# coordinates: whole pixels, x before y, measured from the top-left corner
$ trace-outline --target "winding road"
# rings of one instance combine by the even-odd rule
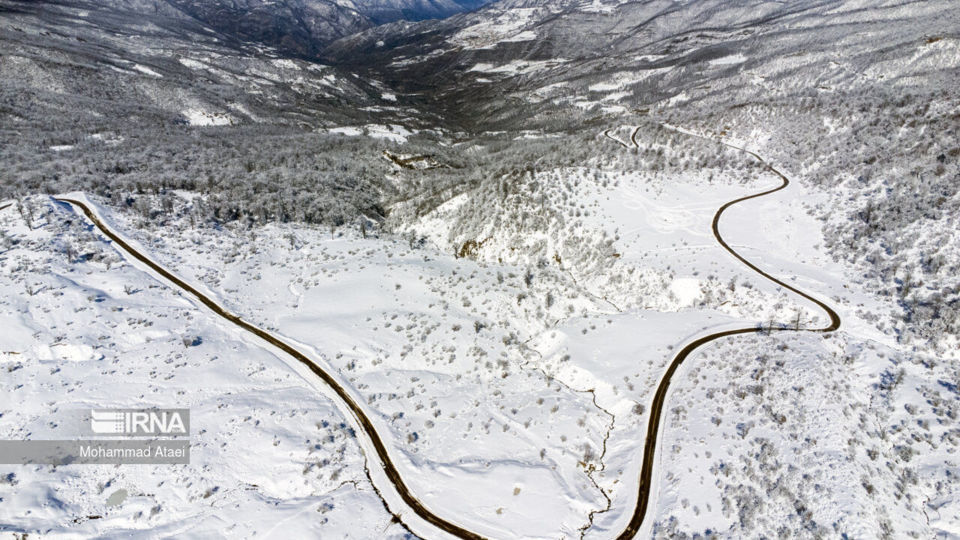
[[[484,537],[435,514],[413,495],[403,480],[384,443],[368,415],[353,396],[340,383],[337,378],[323,369],[314,361],[279,337],[242,319],[184,281],[133,247],[103,222],[85,202],[68,198],[56,198],[61,202],[79,208],[97,229],[120,249],[145,265],[176,287],[192,296],[215,314],[282,351],[305,366],[336,393],[371,444],[388,479],[406,506],[422,519],[438,529],[456,537],[472,540]],[[758,333],[766,330],[752,326],[705,335],[688,344],[675,355],[659,382],[651,405],[646,438],[644,444],[637,502],[628,525],[616,538],[621,539],[633,538],[639,531],[645,520],[652,493],[652,483],[661,418],[672,378],[682,363],[698,349],[711,342],[733,335]],[[832,332],[840,327],[840,316],[825,303],[765,272],[731,248],[720,233],[719,224],[724,211],[736,204],[783,190],[790,184],[788,178],[767,163],[756,153],[724,142],[674,128],[669,128],[689,135],[711,140],[751,155],[783,181],[778,187],[731,201],[725,204],[716,212],[712,224],[713,235],[723,248],[752,270],[774,283],[817,305],[829,316],[830,324],[821,328],[794,330],[783,328],[771,328],[775,331]],[[409,526],[399,511],[390,508],[382,493],[378,489],[378,494],[394,517]],[[610,135],[610,129],[603,134],[623,146],[629,148],[623,141]],[[635,147],[638,128],[630,135],[630,141]]]
[[[410,492],[390,456],[382,439],[368,416],[355,399],[333,376],[304,354],[278,337],[240,318],[133,247],[104,223],[85,202],[68,198],[54,198],[80,209],[99,231],[125,252],[145,265],[181,290],[192,296],[217,315],[279,349],[304,365],[337,394],[370,441],[381,463],[385,473],[405,504],[421,518],[441,530],[457,537],[473,540],[479,540],[483,537],[433,513]],[[386,499],[377,491],[380,497],[396,519],[403,521],[402,517],[397,511],[390,509]]]
[[[628,525],[617,538],[621,540],[631,539],[638,533],[644,521],[650,500],[658,437],[662,414],[671,380],[678,368],[693,352],[707,344],[729,336],[774,331],[793,331],[827,333],[839,329],[841,322],[839,315],[830,306],[818,299],[792,286],[762,270],[737,252],[724,240],[719,229],[720,220],[724,212],[733,205],[749,200],[765,196],[785,189],[791,183],[787,177],[768,163],[760,156],[753,152],[718,139],[714,139],[679,129],[665,126],[673,131],[715,142],[748,154],[759,161],[766,169],[780,178],[782,182],[778,187],[733,200],[721,206],[715,214],[712,223],[712,232],[715,238],[724,249],[749,268],[770,281],[814,303],[829,316],[830,324],[821,328],[793,330],[789,328],[774,328],[764,329],[753,326],[713,333],[703,336],[688,344],[675,355],[667,369],[664,373],[654,395],[644,446],[639,486],[638,500]],[[635,146],[639,146],[636,140],[638,128],[631,135],[631,141]]]

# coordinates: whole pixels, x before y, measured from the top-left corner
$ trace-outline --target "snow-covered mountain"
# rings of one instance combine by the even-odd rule
[[[304,55],[312,55],[321,44],[372,26],[371,21],[349,3],[324,0],[165,0],[178,9],[223,34],[254,42],[259,42]]]
[[[63,411],[96,407],[184,406],[192,411],[191,464],[179,466],[0,466],[0,529],[27,535],[384,538],[717,538],[772,537],[934,538],[960,536],[957,442],[960,438],[960,91],[960,40],[953,1],[584,0],[416,1],[125,0],[0,3],[0,397],[0,439],[72,437]]]
[[[381,24],[399,20],[415,21],[448,17],[460,13],[477,9],[489,3],[494,0],[351,0],[358,10],[376,24]]]
[[[106,0],[97,3],[99,8],[112,7],[136,13],[153,15],[179,12],[229,37],[264,44],[301,56],[314,56],[324,44],[379,24],[400,20],[419,20],[440,18],[476,9],[491,0]]]

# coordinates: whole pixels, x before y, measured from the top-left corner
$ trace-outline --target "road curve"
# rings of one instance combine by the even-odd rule
[[[688,135],[713,141],[746,153],[758,160],[765,168],[779,177],[782,181],[780,186],[761,192],[736,199],[721,206],[715,214],[712,223],[712,231],[715,238],[723,248],[748,267],[768,280],[814,303],[829,316],[830,322],[827,326],[820,328],[793,330],[786,328],[771,328],[766,330],[753,326],[719,332],[704,336],[688,344],[675,355],[661,379],[654,396],[645,439],[639,485],[638,501],[627,527],[617,536],[618,540],[632,539],[639,531],[644,521],[650,500],[658,432],[670,382],[677,369],[694,351],[711,342],[733,335],[757,333],[768,331],[832,332],[840,328],[841,321],[839,315],[824,302],[788,284],[764,271],[739,254],[725,241],[720,233],[719,225],[722,214],[730,207],[741,202],[765,196],[785,189],[790,183],[787,177],[764,160],[756,153],[716,139],[712,139],[678,130],[674,130]],[[636,130],[631,136],[631,141],[636,145]]]
[[[605,137],[615,142],[621,146],[625,148],[630,149],[631,147],[618,138],[614,137],[610,133],[613,129],[608,129],[603,132],[603,134]]]
[[[80,209],[99,231],[118,246],[180,289],[190,294],[217,315],[279,349],[304,365],[334,391],[347,406],[372,443],[387,477],[406,505],[425,521],[443,531],[460,538],[472,540],[482,540],[483,537],[435,514],[412,494],[401,477],[397,468],[391,459],[383,441],[365,412],[336,379],[298,350],[272,334],[242,319],[164,268],[133,247],[101,221],[88,205],[78,200],[67,198],[55,198],[55,200],[69,204]],[[402,521],[402,517],[395,510],[390,510],[395,518]],[[383,502],[389,510],[388,501],[378,492]]]
[[[194,297],[216,314],[281,350],[304,365],[338,394],[369,438],[382,464],[386,475],[406,505],[425,521],[445,532],[463,539],[479,540],[483,537],[433,513],[410,492],[392,461],[380,436],[364,411],[334,377],[322,369],[301,352],[273,335],[243,320],[165,269],[131,246],[104,224],[84,202],[68,198],[55,199],[79,208],[102,233],[129,254],[178,287]],[[638,533],[644,521],[650,501],[657,440],[661,418],[671,380],[680,365],[695,351],[706,344],[728,336],[763,332],[763,329],[752,326],[709,334],[689,343],[675,355],[663,375],[654,395],[644,444],[637,503],[627,527],[617,536],[618,540],[631,539]],[[830,324],[821,328],[793,330],[786,328],[771,328],[766,331],[788,331],[829,332],[837,330],[841,323],[839,315],[824,302],[790,285],[762,270],[734,250],[723,238],[719,230],[720,219],[725,210],[738,203],[784,190],[789,184],[789,179],[753,152],[721,141],[714,141],[751,155],[782,180],[781,186],[728,202],[718,209],[712,223],[713,235],[722,247],[749,268],[774,283],[816,304],[830,317]],[[629,148],[623,141],[609,135],[608,129],[603,135],[623,146]],[[637,128],[631,135],[630,140],[636,146]],[[402,522],[402,517],[394,511],[394,516]],[[705,138],[695,134],[685,134]]]

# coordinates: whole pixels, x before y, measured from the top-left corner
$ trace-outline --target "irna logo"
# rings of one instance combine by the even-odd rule
[[[184,435],[188,434],[189,418],[188,410],[183,409],[122,409],[118,410],[90,410],[90,425],[93,433],[100,434],[138,436],[173,436]]]

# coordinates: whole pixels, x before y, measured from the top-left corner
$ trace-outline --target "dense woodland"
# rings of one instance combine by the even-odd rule
[[[199,130],[179,127],[136,134],[115,134],[120,142],[105,145],[101,140],[85,140],[68,150],[52,151],[43,140],[8,148],[4,173],[16,179],[2,184],[0,196],[8,197],[37,192],[56,193],[79,189],[102,197],[119,207],[128,207],[154,220],[162,220],[164,213],[174,210],[168,200],[170,190],[182,190],[206,195],[198,199],[193,210],[199,222],[218,223],[240,221],[250,224],[274,221],[343,224],[362,213],[378,219],[384,212],[381,202],[390,191],[384,177],[390,165],[377,157],[378,145],[368,139],[307,133],[253,126]]]

